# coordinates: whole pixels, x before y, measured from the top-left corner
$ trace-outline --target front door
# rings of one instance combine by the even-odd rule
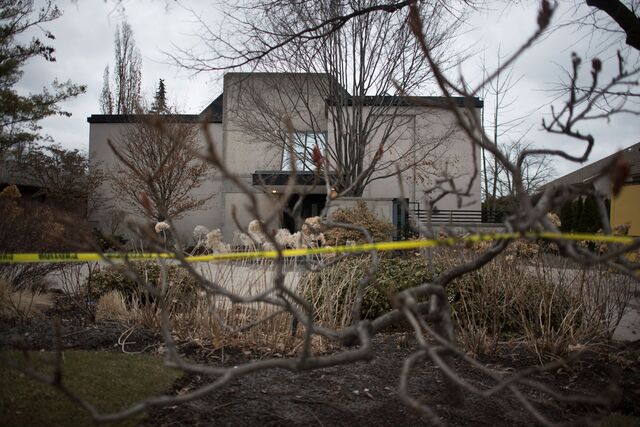
[[[282,222],[283,228],[288,229],[291,233],[298,232],[295,221],[295,214],[299,215],[301,223],[307,218],[320,215],[326,203],[326,195],[320,194],[310,194],[305,196],[299,209],[298,212],[294,212],[296,204],[301,196],[295,193],[290,199],[287,208],[283,214]]]

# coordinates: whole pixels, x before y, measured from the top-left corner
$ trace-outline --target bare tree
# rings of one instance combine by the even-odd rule
[[[88,155],[77,150],[68,150],[58,145],[43,147],[37,147],[23,153],[15,167],[20,169],[22,173],[29,177],[40,189],[33,197],[42,196],[46,197],[47,201],[67,211],[75,213],[82,217],[86,215],[88,196],[92,194],[104,178],[104,174],[97,165],[90,170]],[[92,196],[92,203],[100,203],[98,199]]]
[[[118,197],[126,202],[125,209],[156,221],[161,221],[169,217],[178,219],[187,212],[201,208],[214,195],[198,195],[194,193],[210,176],[211,166],[195,157],[198,147],[196,140],[198,129],[193,123],[183,123],[176,120],[176,116],[166,115],[148,115],[138,117],[138,122],[123,130],[118,139],[109,142],[119,161],[119,165],[109,172],[109,179]]]
[[[512,94],[520,79],[515,77],[512,69],[502,69],[501,64],[503,58],[498,49],[495,79],[489,81],[482,89],[485,94],[484,98],[491,98],[492,102],[490,116],[487,120],[483,116],[483,128],[491,130],[491,141],[511,162],[515,162],[522,151],[533,149],[535,144],[526,140],[530,128],[525,128],[526,116],[511,117],[510,110],[517,101]],[[483,148],[482,153],[482,183],[484,207],[490,210],[498,208],[498,203],[501,209],[508,209],[513,200],[515,189],[511,174],[498,159]],[[522,165],[522,176],[525,190],[530,194],[535,193],[546,182],[552,177],[551,157],[544,155],[533,157],[528,157]],[[486,60],[482,60],[483,77],[487,74]]]
[[[114,114],[114,105],[113,94],[111,88],[110,76],[108,64],[105,68],[103,75],[103,86],[102,88],[99,103],[100,101],[100,109],[103,114]]]
[[[559,402],[607,409],[616,399],[611,395],[586,396],[553,389],[548,384],[531,379],[532,374],[562,368],[568,361],[561,360],[511,373],[490,369],[455,346],[455,330],[447,289],[456,280],[485,266],[505,251],[514,240],[524,235],[555,242],[562,255],[582,265],[599,264],[635,279],[640,265],[625,258],[625,254],[640,248],[640,238],[628,238],[621,244],[610,239],[606,252],[594,252],[559,236],[557,227],[547,215],[574,197],[593,194],[601,204],[602,196],[587,186],[545,187],[541,194],[533,196],[527,191],[527,179],[524,173],[527,160],[543,155],[562,158],[579,163],[587,160],[595,142],[594,136],[581,132],[580,127],[585,121],[609,116],[593,109],[607,91],[614,91],[621,81],[617,79],[601,84],[598,79],[603,64],[595,58],[591,64],[592,89],[585,94],[572,89],[562,106],[552,110],[550,119],[543,123],[546,130],[584,143],[584,149],[576,154],[554,149],[523,149],[512,159],[496,145],[482,127],[481,119],[469,104],[461,108],[454,97],[461,96],[466,100],[470,100],[537,42],[549,27],[555,10],[548,1],[542,0],[537,17],[537,28],[499,68],[488,73],[476,87],[469,87],[462,75],[455,79],[446,75],[425,37],[423,17],[415,2],[399,6],[385,5],[393,11],[403,13],[444,100],[443,108],[455,116],[458,124],[475,146],[484,149],[493,156],[510,177],[515,198],[515,211],[504,221],[508,234],[473,254],[472,259],[455,259],[452,267],[434,273],[430,280],[391,296],[395,308],[371,320],[363,319],[362,306],[365,291],[371,284],[380,259],[374,249],[369,251],[371,266],[358,283],[352,306],[352,323],[344,328],[333,329],[317,324],[312,304],[285,284],[285,266],[282,246],[264,225],[280,214],[295,189],[291,184],[273,210],[264,213],[252,187],[230,170],[219,155],[213,135],[205,131],[207,150],[202,156],[247,197],[247,206],[266,241],[275,249],[271,281],[266,290],[249,295],[236,292],[205,276],[186,259],[179,240],[174,254],[180,265],[196,279],[201,289],[217,300],[226,299],[235,304],[263,304],[273,309],[267,316],[250,320],[242,329],[257,327],[282,314],[291,316],[302,325],[301,340],[294,356],[267,358],[229,366],[194,363],[182,357],[172,334],[172,321],[165,299],[168,286],[165,273],[161,286],[151,286],[131,267],[126,272],[158,297],[166,361],[172,366],[211,379],[194,389],[184,389],[175,396],[150,397],[118,413],[104,414],[72,390],[64,381],[61,368],[60,344],[54,374],[49,376],[37,372],[31,364],[21,369],[38,380],[54,385],[82,407],[96,420],[105,422],[125,419],[154,406],[181,404],[221,389],[239,377],[271,369],[298,371],[352,363],[373,357],[376,344],[372,337],[386,327],[404,321],[408,323],[415,338],[415,346],[404,361],[398,384],[399,399],[422,414],[431,425],[444,425],[429,399],[415,396],[409,382],[419,364],[428,362],[438,367],[451,398],[446,400],[453,405],[460,404],[466,393],[492,400],[501,392],[509,393],[536,422],[543,425],[557,425],[535,407],[542,394]],[[612,178],[614,193],[624,181],[623,165],[616,161],[601,171],[598,176]],[[312,350],[314,336],[348,344],[328,354],[317,354]],[[371,235],[366,228],[332,222],[324,211],[322,224],[358,230],[371,242]],[[572,59],[571,89],[575,84],[582,70],[581,62],[575,55]],[[330,266],[337,260],[305,260],[308,268],[314,270]],[[478,381],[476,373],[469,379],[459,369],[460,364],[468,365],[489,381]],[[325,169],[327,205],[332,203],[331,178]],[[637,75],[640,70],[627,70],[620,65],[619,76]],[[152,168],[138,168],[140,176],[150,177],[147,170],[160,171],[157,164]],[[585,425],[591,421],[583,417],[568,422],[573,425]],[[148,236],[151,247],[157,250],[164,249],[152,236]],[[427,250],[423,262],[432,266],[433,253]],[[416,229],[422,236],[432,234],[428,226]],[[338,22],[348,23],[354,16],[348,14],[339,18]],[[447,188],[449,192],[464,193],[464,189]],[[603,224],[607,224],[606,211],[601,210]],[[302,30],[298,36],[303,38],[312,32]],[[346,249],[339,257],[347,257],[351,253]],[[163,272],[168,267],[161,262]]]
[[[483,115],[483,125],[493,129],[492,136],[494,145],[500,145],[503,138],[509,138],[511,144],[515,143],[515,139],[521,140],[525,135],[520,132],[526,117],[519,117],[506,119],[505,115],[509,113],[509,109],[517,100],[510,98],[511,91],[516,85],[519,79],[515,79],[512,69],[502,71],[500,65],[503,58],[498,48],[496,66],[499,71],[495,79],[489,82],[483,89],[483,98],[491,98],[493,102],[491,114],[486,120]],[[498,185],[500,169],[497,159],[490,157],[483,148],[482,152],[483,172],[483,187],[485,203],[499,197],[498,190]],[[487,74],[486,58],[482,60],[483,77]],[[483,114],[487,111],[485,107]]]
[[[283,168],[290,169],[289,149],[298,159],[300,169],[311,169],[314,148],[322,153],[325,165],[334,176],[333,185],[345,195],[361,195],[365,187],[374,180],[387,178],[421,164],[426,176],[428,160],[451,135],[452,129],[440,133],[422,132],[419,143],[401,144],[415,137],[415,111],[411,108],[429,101],[409,99],[408,95],[424,92],[432,76],[415,40],[411,37],[402,14],[388,13],[394,8],[379,0],[363,0],[352,2],[285,1],[276,3],[260,0],[235,10],[236,24],[230,31],[244,40],[243,50],[234,51],[228,69],[241,65],[255,53],[264,52],[257,57],[259,70],[270,72],[304,73],[303,77],[290,77],[285,84],[273,82],[260,90],[245,88],[246,102],[259,108],[245,109],[244,121],[249,132],[254,133],[260,141],[269,141],[283,153]],[[445,69],[458,59],[450,47],[454,27],[446,8],[438,8],[439,2],[425,2],[421,10],[429,44],[437,56],[438,63]],[[205,64],[197,57],[188,57],[186,65],[197,70],[216,69],[228,54],[224,50],[227,45],[227,34],[217,35],[208,31],[206,43],[215,47],[214,58]],[[348,21],[340,22],[346,16],[353,16]],[[305,31],[303,38],[295,36]]]
[[[614,0],[610,1],[600,0],[586,0],[585,3],[591,10],[588,14],[582,17],[582,23],[593,26],[595,29],[613,32],[621,36],[627,45],[636,50],[640,50],[640,20],[638,16],[638,11],[640,4],[637,0]]]
[[[485,169],[483,173],[493,177],[492,188],[491,194],[485,193],[485,203],[488,209],[497,209],[510,211],[514,202],[514,198],[516,190],[512,176],[501,163],[489,161],[485,165]],[[522,164],[522,177],[524,190],[530,194],[534,194],[541,189],[543,185],[551,180],[554,172],[550,156],[543,154],[537,156],[528,156]],[[498,148],[511,162],[515,162],[523,151],[535,149],[535,145],[523,139],[518,139],[509,142],[499,143]]]
[[[117,26],[114,38],[115,62],[113,79],[114,93],[112,91],[109,79],[109,67],[105,67],[103,87],[100,98],[100,106],[103,114],[135,114],[139,108],[141,84],[141,65],[142,61],[140,53],[136,46],[132,28],[125,20],[121,25]]]

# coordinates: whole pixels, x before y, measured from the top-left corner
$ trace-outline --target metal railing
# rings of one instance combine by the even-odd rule
[[[410,209],[410,213],[415,218],[421,222],[426,222],[430,219],[431,223],[438,224],[475,224],[479,223],[492,224],[496,224],[503,223],[507,215],[507,212],[496,210],[434,210],[429,214],[427,210],[419,209]]]
[[[497,209],[469,210],[446,210],[434,209],[430,212],[425,209],[420,209],[420,202],[413,202],[408,200],[393,199],[393,222],[395,229],[394,240],[400,240],[405,239],[415,234],[410,225],[410,218],[426,224],[430,220],[431,224],[471,226],[483,224],[492,225],[503,224],[509,213],[505,211]]]

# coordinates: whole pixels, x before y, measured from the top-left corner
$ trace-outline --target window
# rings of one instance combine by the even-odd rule
[[[315,167],[312,156],[314,146],[318,146],[321,152],[325,152],[327,135],[325,131],[318,133],[309,131],[307,132],[296,132],[292,134],[293,150],[295,154],[295,165],[297,171],[313,171]],[[282,166],[282,170],[292,170],[292,161],[288,147],[285,147],[283,151]]]

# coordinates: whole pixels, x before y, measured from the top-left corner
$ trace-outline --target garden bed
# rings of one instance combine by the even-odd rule
[[[188,425],[419,425],[426,423],[418,413],[402,404],[397,395],[398,379],[403,361],[416,346],[408,332],[394,332],[376,336],[374,340],[375,353],[373,360],[307,372],[292,372],[280,370],[263,371],[236,380],[228,386],[203,398],[183,405],[154,409],[144,418],[138,418],[132,423],[153,426]],[[153,373],[160,361],[157,355],[161,346],[159,336],[137,328],[127,340],[126,352],[145,350],[144,360],[123,352],[117,341],[128,328],[113,322],[92,322],[90,315],[82,316],[64,306],[69,302],[62,296],[55,296],[53,308],[46,312],[44,318],[23,324],[3,324],[0,330],[0,345],[4,354],[17,360],[23,356],[11,349],[51,350],[54,343],[51,322],[54,316],[60,317],[62,327],[62,345],[70,360],[84,359],[93,376],[81,374],[82,369],[72,368],[78,375],[73,385],[91,397],[86,383],[109,377],[117,387],[102,387],[96,403],[100,408],[113,410],[120,406],[108,404],[115,394],[131,392],[128,404],[145,394],[167,392],[180,395],[212,380],[204,376],[188,374],[176,379],[175,372],[169,382],[154,381],[152,387],[137,391],[130,384],[132,371],[141,374]],[[618,396],[614,418],[608,417],[607,425],[638,425],[640,413],[636,402],[640,400],[640,344],[630,345],[613,345],[592,348],[569,367],[538,375],[537,378],[561,390],[581,392],[594,395],[604,392]],[[465,405],[451,405],[446,396],[439,369],[428,362],[416,368],[409,390],[434,407],[449,425],[532,425],[532,420],[511,394],[505,392],[491,399],[467,395]],[[78,409],[69,404],[57,405],[65,399],[43,385],[39,385],[4,367],[0,397],[3,425],[22,425],[27,412],[36,418],[51,411],[50,403],[56,401],[55,412],[79,425],[89,422],[87,418],[78,417]],[[179,349],[188,358],[212,364],[234,365],[268,357],[277,357],[275,349],[259,348],[220,348],[183,342]],[[478,358],[482,363],[506,374],[538,362],[520,343],[500,343],[495,354]],[[534,398],[538,408],[547,416],[558,421],[573,419],[596,410],[584,405],[560,405],[537,393]],[[476,385],[490,386],[491,382],[466,365],[455,361],[455,367]],[[167,378],[162,368],[160,378]]]

